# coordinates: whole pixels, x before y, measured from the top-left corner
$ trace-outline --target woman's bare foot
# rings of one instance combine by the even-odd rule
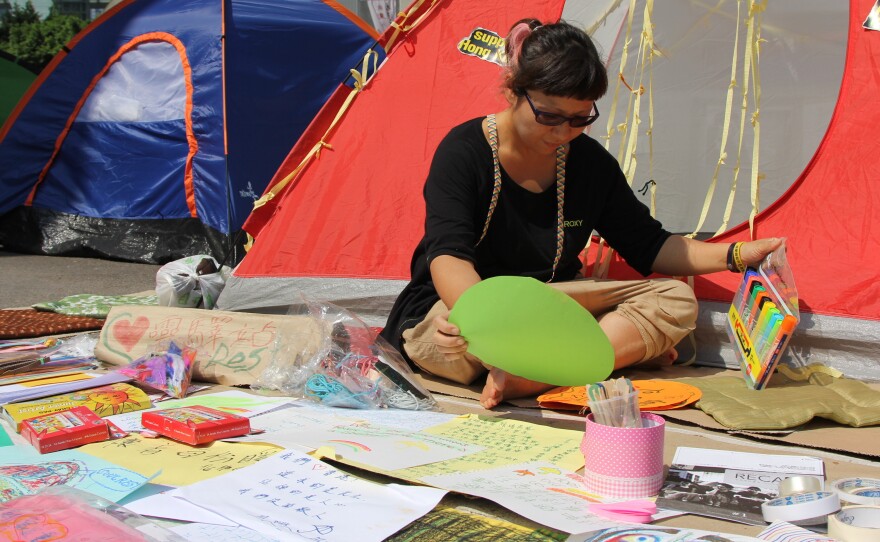
[[[650,360],[647,360],[638,366],[646,368],[651,367],[664,367],[673,365],[678,358],[678,352],[673,346],[671,348],[659,356]]]
[[[492,409],[505,399],[510,399],[536,395],[554,388],[555,386],[530,380],[510,374],[495,367],[489,369],[486,382],[482,392],[480,401],[482,406],[487,409]]]

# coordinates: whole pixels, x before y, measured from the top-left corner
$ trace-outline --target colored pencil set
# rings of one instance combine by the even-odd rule
[[[729,332],[747,384],[752,389],[761,390],[767,385],[799,321],[797,296],[790,270],[785,259],[783,247],[771,254],[757,269],[751,267],[746,270],[728,313]]]

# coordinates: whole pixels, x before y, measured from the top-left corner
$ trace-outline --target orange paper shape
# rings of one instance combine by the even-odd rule
[[[639,394],[639,408],[643,411],[651,411],[677,409],[691,404],[699,400],[702,394],[698,387],[678,382],[662,380],[635,380],[631,382]],[[555,388],[537,397],[540,406],[545,408],[563,410],[579,410],[589,406],[585,386],[569,386]]]

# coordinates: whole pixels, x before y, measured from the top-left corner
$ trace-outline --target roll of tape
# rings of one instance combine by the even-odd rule
[[[880,542],[880,508],[871,506],[850,506],[844,508],[837,513],[829,516],[828,521],[828,535],[840,542]]]
[[[792,476],[783,480],[779,484],[779,489],[778,493],[781,497],[805,493],[818,492],[823,490],[822,483],[817,477],[809,476],[799,475],[797,476]]]
[[[765,521],[769,522],[780,521],[796,522],[828,515],[840,510],[840,501],[837,493],[828,491],[821,491],[780,497],[771,500],[762,504],[762,510]]]
[[[864,505],[880,506],[880,479],[868,478],[845,478],[833,482],[832,487],[838,494],[841,500],[850,503]]]

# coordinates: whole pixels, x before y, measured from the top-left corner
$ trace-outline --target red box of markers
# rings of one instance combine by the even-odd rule
[[[250,423],[248,418],[199,405],[175,408],[144,412],[141,417],[141,422],[144,427],[169,438],[192,445],[200,444],[250,433]]]
[[[67,449],[89,443],[102,441],[111,438],[108,424],[87,407],[80,406],[71,409],[22,420],[20,434],[41,453],[45,453]]]

